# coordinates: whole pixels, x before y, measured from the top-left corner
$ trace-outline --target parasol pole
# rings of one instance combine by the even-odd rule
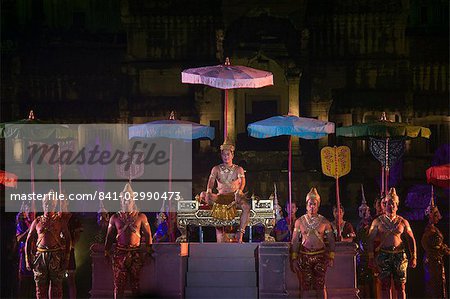
[[[168,191],[171,192],[172,188],[172,166],[173,146],[172,141],[170,141],[169,150],[169,174]]]
[[[34,168],[33,159],[31,159],[30,162],[30,172],[31,186],[31,190],[32,194],[35,194],[34,172]],[[34,221],[36,215],[36,211],[35,200],[32,200],[32,215]],[[32,143],[30,142],[29,141],[30,149]],[[31,111],[30,113],[32,113]]]
[[[227,135],[228,131],[227,129],[228,125],[228,89],[225,89],[224,109],[224,143],[225,143],[227,139]],[[225,62],[224,65],[226,66],[231,66],[229,58],[227,57]]]
[[[61,166],[61,155],[60,144],[59,140],[57,144],[58,146],[58,167],[57,172],[58,170],[58,185],[59,195],[58,195],[59,197],[62,192],[62,188],[61,179],[62,175]],[[59,199],[59,208],[62,213],[62,209],[61,202]]]
[[[227,139],[227,135],[228,129],[227,131],[228,122],[227,124],[228,119],[227,115],[228,109],[228,89],[225,89],[225,100],[224,107],[225,105],[224,112],[224,143],[225,143]]]
[[[61,158],[61,151],[60,144],[58,141],[58,180],[59,194],[63,193],[62,192],[62,175]]]
[[[34,171],[33,159],[31,159],[30,164],[30,170],[31,188],[32,194],[36,193],[35,192]],[[32,200],[32,215],[34,221],[36,215],[36,211],[35,200]],[[28,118],[28,121],[31,121],[35,119],[35,116],[33,110],[30,110]],[[30,140],[29,142],[30,148],[32,144]]]
[[[291,227],[292,217],[292,213],[291,209],[292,203],[292,135],[289,135],[288,150],[289,154],[288,152],[288,178],[289,206],[288,210],[289,222],[288,220],[289,227]]]
[[[389,164],[388,166],[389,160],[389,137],[386,138],[385,147],[385,195],[387,195],[389,188]]]
[[[172,139],[170,139],[169,150],[169,164],[168,183],[168,187],[169,195],[172,190],[172,178],[173,148],[173,144]],[[169,204],[168,215],[168,227],[169,241],[172,242],[174,241],[174,228],[172,224],[173,224],[173,214],[171,210],[172,206],[172,202],[170,200]],[[169,120],[175,120],[175,113],[172,111],[169,117]]]
[[[169,150],[169,180],[168,189],[170,193],[172,190],[172,177],[173,151],[173,147],[172,140],[170,141]],[[173,212],[171,211],[172,207],[172,203],[170,200],[169,205],[169,212],[168,210],[169,218],[168,228],[169,232],[169,238],[170,242],[174,242],[174,235],[175,233],[173,225]]]
[[[432,183],[431,185],[431,203],[433,207],[434,205],[434,189]]]
[[[341,217],[341,213],[340,208],[341,204],[340,203],[339,186],[339,182],[338,163],[338,155],[337,151],[338,147],[334,146],[335,157],[334,161],[335,167],[336,190],[336,197],[337,219],[336,223],[337,229],[337,240],[341,242],[341,234],[340,230],[341,226],[341,220],[340,222]]]
[[[384,168],[382,165],[381,170],[381,181],[380,196],[383,196],[384,190],[385,189],[384,186]]]

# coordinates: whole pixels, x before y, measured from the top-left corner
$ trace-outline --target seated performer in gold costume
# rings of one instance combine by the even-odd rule
[[[301,283],[302,298],[325,298],[324,284],[327,267],[333,265],[335,250],[335,240],[332,228],[330,222],[323,216],[318,213],[320,202],[320,197],[315,188],[313,187],[306,197],[306,207],[307,213],[296,220],[291,243],[291,269],[299,275]],[[326,235],[328,241],[327,246],[324,240]]]
[[[396,193],[395,188],[391,188],[387,196],[383,199],[382,204],[384,213],[373,220],[369,233],[368,242],[368,247],[369,267],[378,273],[378,278],[381,282],[382,290],[382,298],[391,298],[391,279],[393,280],[398,299],[402,298],[406,298],[405,286],[406,282],[406,275],[408,264],[405,245],[402,239],[403,233],[408,240],[409,251],[411,255],[409,263],[409,267],[416,268],[416,244],[413,233],[408,221],[402,217],[396,214],[399,202],[399,198]],[[374,250],[374,241],[378,236],[380,240],[380,244]],[[378,253],[375,260],[374,252]]]
[[[200,200],[205,202],[212,207],[212,216],[217,219],[230,220],[236,216],[237,208],[243,209],[240,219],[240,228],[237,235],[237,241],[241,243],[249,219],[250,211],[250,206],[243,191],[246,182],[243,168],[233,163],[235,147],[231,144],[225,142],[220,148],[221,152],[222,164],[214,166],[209,177],[206,191],[200,194]],[[222,242],[223,238],[221,229],[216,227],[216,234],[217,242]],[[214,194],[212,191],[216,182],[218,193]]]

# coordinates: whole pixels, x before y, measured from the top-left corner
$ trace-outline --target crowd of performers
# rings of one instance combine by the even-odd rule
[[[326,270],[334,263],[336,241],[357,243],[357,271],[359,294],[360,298],[391,298],[391,292],[395,292],[398,299],[406,298],[405,289],[407,267],[415,268],[417,263],[416,242],[410,225],[407,220],[397,214],[399,199],[394,188],[385,196],[376,201],[377,215],[372,218],[369,207],[364,200],[359,209],[360,221],[355,232],[351,223],[344,220],[344,210],[343,206],[333,208],[334,221],[329,221],[319,213],[321,199],[317,190],[313,187],[306,197],[306,214],[296,219],[297,206],[295,202],[285,208],[292,210],[288,217],[278,219],[273,232],[276,242],[291,242],[290,266],[298,276],[301,283],[302,298],[326,296],[324,290]],[[62,207],[61,212],[56,212],[56,201],[43,199],[43,215],[32,219],[30,212],[25,208],[18,214],[16,234],[20,256],[19,267],[19,282],[23,291],[34,280],[37,298],[62,298],[62,282],[65,274],[73,284],[69,283],[70,298],[76,298],[74,279],[74,245],[83,229],[75,213],[69,213],[66,207]],[[122,210],[110,216],[106,211],[99,213],[98,223],[106,231],[104,256],[113,271],[115,298],[123,297],[128,280],[133,295],[138,296],[140,272],[145,260],[152,255],[151,242],[164,242],[168,235],[167,217],[163,212],[158,215],[158,228],[153,236],[146,215],[138,211],[133,200],[123,200],[132,197],[133,191],[127,183],[122,193]],[[234,146],[225,142],[220,148],[223,163],[212,168],[205,191],[200,194],[200,201],[211,206],[212,216],[218,219],[234,219],[238,208],[242,210],[239,228],[235,237],[237,242],[243,242],[243,236],[249,220],[250,205],[245,193],[245,173],[241,166],[233,164]],[[443,257],[450,254],[450,248],[444,244],[443,235],[436,226],[441,217],[438,209],[432,200],[428,211],[429,223],[420,242],[425,250],[424,263],[427,297],[432,298],[447,298]],[[216,236],[218,242],[224,240],[224,228],[217,227]],[[377,285],[381,286],[381,291],[377,291]],[[218,192],[212,193],[215,186]]]
[[[405,287],[408,267],[415,268],[417,264],[417,253],[416,242],[409,221],[397,214],[399,199],[395,188],[391,188],[388,194],[376,200],[377,215],[372,219],[368,204],[364,201],[359,208],[360,221],[355,232],[351,224],[343,220],[344,211],[342,207],[340,215],[341,231],[341,242],[355,242],[357,246],[357,279],[360,298],[406,298]],[[333,266],[337,236],[337,207],[333,208],[334,221],[330,222],[318,212],[320,204],[320,196],[314,187],[306,197],[306,214],[297,219],[292,229],[291,252],[291,269],[298,274],[301,282],[302,298],[317,297],[324,297],[324,284],[327,267]],[[425,289],[427,298],[447,298],[446,281],[444,266],[444,257],[450,255],[450,249],[444,242],[443,236],[439,229],[435,226],[442,217],[433,199],[426,213],[429,221],[421,240],[424,253],[423,263],[425,272]],[[281,233],[276,232],[277,236],[283,237]]]

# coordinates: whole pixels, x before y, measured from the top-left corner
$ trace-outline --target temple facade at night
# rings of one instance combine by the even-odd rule
[[[109,124],[136,125],[166,119],[189,121],[212,127],[216,138],[192,140],[192,190],[187,199],[197,199],[197,206],[185,208],[178,218],[167,213],[170,247],[157,245],[153,250],[158,258],[143,266],[148,282],[144,289],[158,296],[198,298],[196,286],[203,279],[195,273],[203,266],[201,258],[205,256],[220,260],[219,265],[235,269],[223,259],[227,247],[218,243],[219,253],[214,255],[200,245],[219,238],[219,229],[200,229],[205,223],[218,228],[227,236],[226,226],[238,226],[236,236],[249,243],[238,250],[236,268],[251,269],[249,288],[241,290],[250,298],[294,298],[306,287],[293,273],[287,259],[295,245],[291,238],[313,227],[322,243],[311,247],[331,246],[327,233],[332,230],[333,207],[339,194],[346,218],[356,228],[361,217],[362,200],[374,212],[376,199],[391,192],[391,205],[396,204],[405,222],[397,223],[396,229],[406,234],[413,229],[419,254],[418,266],[408,278],[408,299],[414,292],[425,297],[425,291],[417,287],[430,279],[429,264],[422,265],[422,253],[429,244],[420,238],[433,230],[425,223],[442,220],[448,229],[440,235],[442,246],[448,244],[449,194],[447,187],[431,190],[443,217],[439,218],[428,201],[427,168],[450,164],[449,43],[449,2],[441,0],[247,0],[147,0],[1,0],[1,118],[0,122],[1,168],[6,170],[7,147],[17,145],[4,134],[4,124],[27,118],[31,110],[36,119],[55,124],[80,124],[76,135],[78,147],[85,146],[90,124]],[[86,250],[76,259],[87,278],[77,277],[79,296],[103,297],[114,288],[113,279],[103,280],[104,246],[108,224],[103,204],[98,212],[97,222],[102,228],[102,233],[83,232],[80,244]],[[226,64],[227,60],[231,66],[243,66],[271,73],[274,82],[258,88],[217,88],[210,85],[182,83],[182,72],[187,69]],[[289,115],[333,123],[336,130],[311,138],[279,136],[263,139],[251,137],[247,125],[272,117]],[[258,246],[257,240],[276,240],[278,227],[272,212],[274,195],[290,217],[287,206],[297,205],[294,215],[301,216],[306,209],[311,198],[315,199],[320,213],[330,220],[330,230],[326,221],[296,227],[296,217],[285,221],[286,228],[290,226],[288,241]],[[427,128],[431,134],[388,136],[377,150],[372,135],[338,134],[338,128],[378,122],[383,121]],[[203,214],[201,204],[215,204],[214,187],[232,193],[238,213],[228,217],[226,225],[217,224],[214,212]],[[327,146],[348,146],[348,174],[338,178],[326,174],[321,150]],[[339,266],[327,272],[330,299],[357,295],[358,283],[339,287],[339,271],[355,282],[361,273]],[[360,263],[356,247],[344,243],[339,235],[336,239],[336,259],[356,269]],[[148,221],[141,219],[143,241],[148,243],[147,226],[162,233],[160,214],[152,215]],[[389,163],[389,140],[402,136],[395,163],[385,166],[377,155]],[[150,281],[147,277],[172,272],[176,287],[163,287],[165,280]],[[225,165],[224,151],[234,159],[234,168],[211,168],[222,160]],[[2,257],[2,275],[9,266],[20,264],[14,257]],[[21,251],[25,249],[28,225],[16,238]],[[97,129],[107,136],[121,137],[118,127]],[[83,226],[97,229],[97,224],[82,214]],[[24,159],[14,157],[19,169],[31,169]],[[2,220],[2,225],[13,226],[15,215]],[[9,187],[3,173],[1,197]],[[12,286],[3,290],[7,297],[16,295]],[[398,245],[394,239],[390,253],[399,254]],[[245,196],[252,199],[249,207],[239,200]],[[313,256],[303,247],[301,243],[297,252]],[[258,262],[246,265],[254,252]],[[179,231],[175,235],[172,221],[177,221]],[[3,251],[16,252],[17,248],[2,247]],[[234,186],[236,180],[243,180],[242,188]],[[61,168],[56,169],[61,189]],[[76,175],[86,175],[87,171],[79,168]],[[213,297],[216,289],[205,291]],[[11,177],[15,182],[27,179]],[[247,219],[253,229],[243,224]]]
[[[201,142],[200,147],[208,152],[223,142],[223,90],[199,85],[181,84],[180,73],[185,68],[219,64],[229,56],[233,65],[245,65],[274,73],[274,86],[260,89],[229,90],[228,137],[235,142],[239,151],[262,151],[285,150],[285,145],[248,138],[245,127],[250,123],[273,115],[293,114],[336,122],[337,126],[369,122],[378,119],[384,111],[391,120],[426,126],[432,130],[431,140],[414,140],[408,143],[407,157],[430,155],[442,144],[449,143],[448,66],[448,4],[444,1],[372,1],[355,3],[351,1],[283,1],[260,3],[256,1],[198,1],[185,5],[180,1],[73,1],[69,3],[40,1],[2,1],[2,38],[2,116],[5,121],[23,118],[33,108],[39,118],[68,123],[102,122],[141,123],[167,117],[173,109],[180,119],[191,120],[216,127],[216,139],[212,142]],[[327,138],[310,142],[294,153],[301,161],[301,168],[316,170],[320,168],[317,152],[323,145],[349,142]],[[352,141],[354,155],[365,155],[367,148],[362,142]],[[259,192],[268,193],[268,187],[254,186]],[[294,140],[294,147],[298,149],[299,141]]]

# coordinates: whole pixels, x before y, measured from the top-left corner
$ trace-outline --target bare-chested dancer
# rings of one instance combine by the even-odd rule
[[[300,276],[301,284],[302,298],[308,298],[325,297],[324,287],[326,270],[328,266],[333,266],[335,251],[335,240],[332,228],[330,222],[324,217],[318,213],[320,202],[320,197],[315,188],[312,188],[306,197],[306,205],[307,213],[296,220],[291,245],[291,269]],[[325,235],[328,241],[328,247],[324,240]]]
[[[109,260],[114,238],[116,239],[116,245],[114,254],[112,256],[112,262],[114,278],[114,298],[122,298],[124,294],[126,283],[129,276],[132,295],[135,296],[139,295],[140,285],[140,271],[142,267],[144,258],[140,247],[141,241],[141,232],[144,236],[147,249],[147,253],[151,251],[152,238],[149,224],[146,215],[137,211],[134,199],[134,193],[130,185],[127,183],[120,197],[122,206],[121,211],[111,216],[109,223],[106,239],[105,248],[105,257]]]
[[[235,146],[225,143],[220,148],[221,152],[222,164],[213,167],[210,174],[207,186],[207,191],[201,193],[200,198],[212,206],[212,216],[218,219],[229,220],[234,218],[236,214],[236,207],[242,208],[242,213],[240,219],[240,227],[237,238],[237,242],[241,243],[248,222],[250,211],[250,206],[243,192],[246,182],[243,168],[237,165],[233,164]],[[222,233],[219,227],[216,230],[217,243],[222,241]],[[216,182],[218,193],[215,194],[211,192]]]
[[[382,288],[382,298],[391,298],[391,279],[393,280],[398,299],[402,298],[406,298],[405,288],[406,280],[406,272],[408,264],[404,243],[401,238],[404,233],[407,238],[409,249],[411,256],[409,263],[410,267],[415,268],[417,263],[416,258],[416,244],[414,236],[408,221],[402,217],[396,214],[399,202],[399,198],[396,193],[395,188],[391,188],[389,193],[382,202],[384,213],[376,218],[372,223],[369,234],[368,243],[369,266],[379,273],[378,277],[381,282]],[[377,248],[374,248],[374,241],[378,236],[380,243]],[[374,252],[378,253],[374,260]]]
[[[33,270],[36,287],[36,298],[62,298],[62,281],[69,262],[71,237],[67,227],[66,222],[60,214],[56,212],[56,207],[58,200],[52,189],[44,198],[42,202],[43,206],[44,214],[36,218],[32,224],[27,238],[25,250],[26,252],[26,266],[28,270]],[[31,252],[31,244],[37,239],[36,243],[37,251],[35,254]],[[61,232],[65,238],[61,238]]]

